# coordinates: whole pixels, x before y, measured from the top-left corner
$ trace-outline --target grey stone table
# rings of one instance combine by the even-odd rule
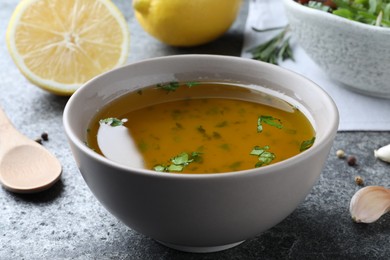
[[[222,252],[207,254],[194,254],[181,252],[167,248],[149,238],[137,233],[125,226],[106,211],[92,195],[78,171],[67,144],[62,126],[62,113],[68,98],[55,96],[45,92],[29,83],[20,73],[13,63],[6,49],[5,40],[5,32],[9,19],[18,0],[2,0],[0,6],[0,104],[18,129],[32,139],[39,137],[43,131],[49,133],[49,141],[42,143],[59,158],[63,166],[62,178],[55,186],[44,192],[33,195],[17,195],[0,188],[0,259],[351,259],[390,259],[390,214],[384,216],[374,224],[356,224],[351,220],[348,210],[350,198],[360,187],[355,184],[354,179],[356,175],[361,175],[367,185],[381,185],[390,187],[390,165],[377,160],[373,157],[373,150],[390,142],[390,132],[338,132],[335,142],[320,179],[306,199],[290,216],[273,228],[245,242],[239,246]],[[130,0],[114,1],[122,10],[128,21],[131,32],[131,52],[128,62],[164,55],[192,53],[207,53],[239,56],[242,44],[243,28],[247,11],[247,4],[242,8],[239,18],[230,31],[220,39],[210,44],[195,48],[181,49],[165,46],[144,33],[134,19]],[[335,155],[336,149],[344,149],[347,153],[357,156],[358,164],[354,167],[348,166],[345,160],[338,159]]]

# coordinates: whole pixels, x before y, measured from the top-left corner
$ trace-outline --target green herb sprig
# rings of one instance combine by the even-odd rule
[[[289,42],[290,36],[289,25],[281,29],[283,30],[270,40],[257,46],[253,48],[248,50],[252,55],[252,59],[266,62],[278,65],[280,61],[283,61],[289,59],[294,60],[293,52]],[[280,29],[280,28],[274,28],[266,30],[258,30],[255,28],[251,28],[258,32],[264,32],[266,31]]]

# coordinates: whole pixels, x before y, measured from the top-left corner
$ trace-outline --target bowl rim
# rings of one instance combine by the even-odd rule
[[[294,0],[283,0],[283,1],[285,5],[301,12],[304,13],[321,16],[325,19],[332,19],[340,24],[344,24],[347,26],[354,26],[358,28],[359,29],[373,31],[377,31],[385,33],[390,34],[390,27],[384,27],[372,25],[352,20],[330,13],[316,9],[305,6],[299,3]]]
[[[63,116],[63,127],[69,142],[71,142],[86,155],[101,163],[120,170],[129,174],[139,174],[151,177],[160,178],[189,179],[207,179],[235,177],[265,174],[289,167],[309,158],[313,157],[321,151],[326,146],[329,139],[337,132],[339,121],[339,113],[336,104],[327,92],[314,82],[299,74],[279,66],[242,57],[208,54],[182,54],[180,55],[171,55],[146,59],[130,63],[111,70],[101,74],[93,78],[81,86],[69,99],[64,109]],[[218,173],[173,173],[157,172],[152,170],[126,166],[115,162],[95,152],[86,145],[83,140],[79,139],[73,131],[70,122],[70,110],[78,97],[82,92],[87,90],[88,86],[92,84],[96,81],[110,73],[117,70],[125,70],[130,67],[134,66],[138,66],[145,63],[168,60],[170,59],[209,59],[232,60],[236,62],[252,63],[253,65],[269,67],[269,68],[291,76],[296,77],[305,82],[312,85],[318,93],[324,97],[324,101],[329,105],[327,107],[334,120],[328,124],[326,131],[324,131],[322,140],[316,143],[309,149],[277,163],[256,168],[238,171]]]

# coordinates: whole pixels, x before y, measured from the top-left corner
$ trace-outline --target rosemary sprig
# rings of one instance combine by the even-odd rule
[[[270,40],[255,47],[247,51],[252,54],[252,59],[254,59],[274,64],[278,65],[279,61],[281,60],[283,61],[289,59],[294,60],[292,49],[289,42],[290,39],[289,26],[285,26],[287,27],[283,27],[283,30]],[[260,32],[269,31],[269,30],[260,31],[254,28],[252,28],[256,31]],[[270,30],[281,29],[279,28],[274,28]]]

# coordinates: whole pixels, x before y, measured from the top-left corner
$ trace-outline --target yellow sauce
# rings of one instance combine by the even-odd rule
[[[250,154],[254,147],[268,147],[267,152],[273,154],[274,158],[262,166],[282,161],[301,152],[302,142],[314,140],[315,132],[309,121],[302,112],[282,99],[256,91],[224,83],[179,84],[174,90],[165,90],[160,87],[153,86],[145,88],[140,91],[130,93],[115,100],[100,110],[91,122],[87,138],[88,145],[96,151],[114,161],[131,166],[142,167],[153,170],[156,165],[166,167],[172,164],[171,159],[185,152],[191,157],[191,153],[196,152],[199,156],[193,161],[182,167],[181,173],[218,173],[236,171],[255,168],[259,161],[259,156]],[[100,120],[107,118],[125,119],[122,126],[113,126],[99,123]],[[272,118],[271,122],[259,119]]]

